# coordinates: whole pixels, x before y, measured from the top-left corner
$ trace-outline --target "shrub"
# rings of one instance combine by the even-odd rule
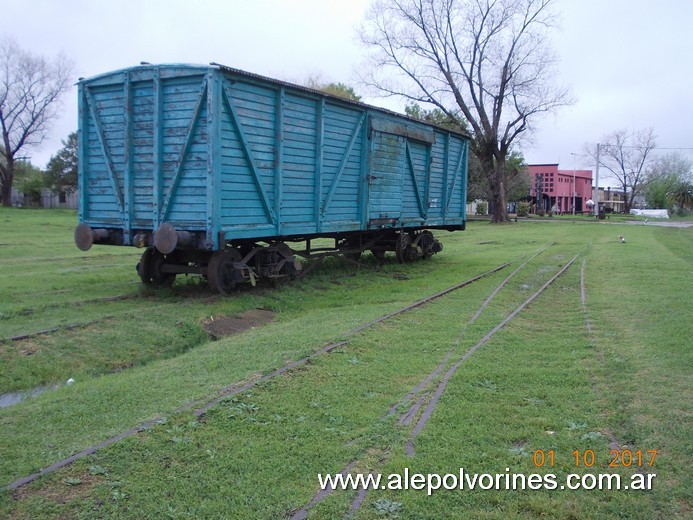
[[[530,206],[529,202],[524,201],[517,203],[517,216],[520,217],[524,217],[528,216],[530,207]]]
[[[476,215],[487,215],[488,213],[488,203],[486,202],[478,202],[476,206]]]

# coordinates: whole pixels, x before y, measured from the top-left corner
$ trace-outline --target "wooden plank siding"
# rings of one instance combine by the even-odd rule
[[[80,210],[80,220],[92,226],[122,229],[123,244],[131,244],[135,232],[154,232],[165,220],[181,230],[205,232],[208,250],[222,248],[224,241],[236,239],[313,236],[386,227],[464,227],[465,215],[468,138],[377,108],[336,98],[316,91],[219,66],[147,65],[114,72],[80,81]]]

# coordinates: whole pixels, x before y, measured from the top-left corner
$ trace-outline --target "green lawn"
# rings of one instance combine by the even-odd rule
[[[337,259],[325,262],[308,276],[277,288],[259,287],[224,299],[191,278],[159,293],[141,288],[134,269],[139,251],[98,245],[85,254],[72,245],[75,212],[2,209],[0,244],[0,339],[78,323],[84,326],[0,343],[0,393],[58,384],[58,388],[0,411],[0,486],[158,416],[166,420],[13,492],[0,492],[0,518],[285,518],[307,505],[318,491],[318,473],[338,473],[351,462],[354,473],[423,473],[554,474],[560,485],[569,474],[655,474],[653,490],[439,490],[428,496],[425,490],[376,490],[369,492],[354,518],[685,518],[690,515],[692,434],[690,420],[693,319],[693,229],[632,226],[616,222],[523,222],[498,226],[473,221],[465,232],[438,234],[446,249],[429,260],[403,266],[390,259],[382,266],[366,254],[360,267]],[[447,356],[447,369],[575,255],[581,255],[569,270],[463,364],[453,376],[426,426],[415,440],[415,456],[405,453],[413,425],[402,425],[387,411],[425,378]],[[177,410],[234,382],[249,381],[311,353],[359,325],[513,259],[514,265],[424,306],[350,336],[348,344],[214,406],[203,417]],[[211,342],[200,324],[211,316],[236,315],[259,306],[276,312],[272,323]],[[309,518],[344,517],[357,493],[338,490],[309,508]],[[658,451],[654,465],[609,467],[612,446],[617,454]],[[466,324],[493,290],[527,257],[552,244],[512,278],[471,326]],[[554,466],[533,464],[539,449],[554,456]],[[441,376],[429,383],[422,395],[430,398]],[[583,263],[586,308],[582,308],[580,289]],[[585,452],[594,453],[594,467],[584,467]]]

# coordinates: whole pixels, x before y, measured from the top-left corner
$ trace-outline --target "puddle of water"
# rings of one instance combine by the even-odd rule
[[[37,387],[29,391],[14,392],[0,395],[0,408],[5,408],[13,406],[21,402],[30,397],[34,397],[46,391],[56,389],[58,385],[51,385],[47,386]]]

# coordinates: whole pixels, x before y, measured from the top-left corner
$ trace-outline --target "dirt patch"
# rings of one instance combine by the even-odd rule
[[[247,311],[239,315],[231,316],[227,316],[221,315],[217,316],[213,316],[202,322],[202,326],[212,339],[216,339],[240,333],[253,328],[263,325],[272,321],[275,315],[273,311],[259,308]]]
[[[38,351],[38,347],[32,342],[31,342],[19,350],[19,353],[23,356],[29,356],[33,355]]]
[[[528,442],[526,439],[521,439],[512,443],[512,448],[517,450],[521,450],[524,449]]]
[[[39,349],[38,345],[30,339],[26,339],[12,343],[8,342],[0,344],[0,354],[3,354],[11,352],[15,352],[22,356],[28,357],[37,353]]]
[[[111,372],[119,372],[132,368],[135,364],[132,362],[114,362],[111,367]]]
[[[94,488],[99,482],[98,478],[88,473],[83,473],[76,475],[68,474],[67,478],[49,483],[41,487],[31,486],[27,486],[14,490],[11,495],[16,501],[21,501],[31,497],[37,496],[47,501],[57,504],[65,504],[76,499],[83,499],[89,496]]]

